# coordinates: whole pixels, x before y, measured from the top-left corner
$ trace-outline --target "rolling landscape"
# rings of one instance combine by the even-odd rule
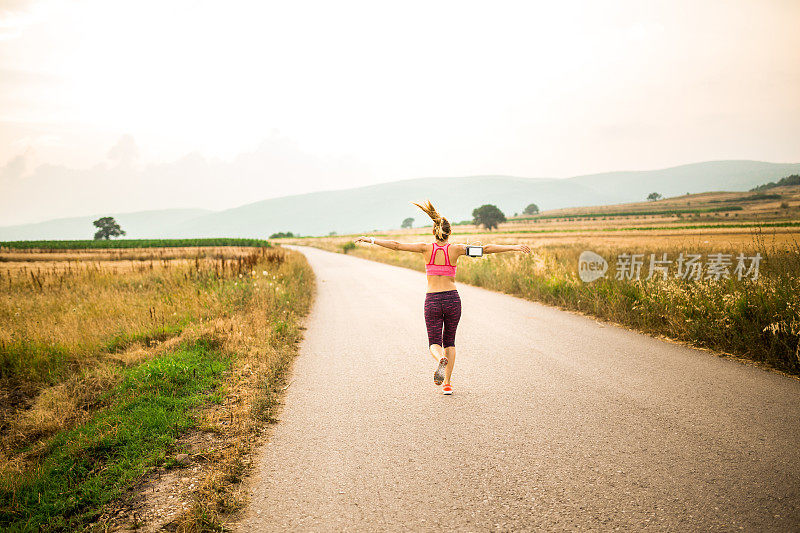
[[[133,527],[140,522],[200,531],[231,521],[250,520],[239,480],[266,424],[271,422],[300,338],[319,275],[327,282],[326,260],[295,245],[422,271],[419,256],[352,242],[360,234],[403,242],[428,242],[432,234],[424,214],[407,206],[408,200],[441,195],[440,212],[453,219],[453,242],[530,245],[532,256],[508,254],[459,261],[458,282],[584,314],[612,325],[667,338],[788,376],[800,375],[799,311],[792,303],[800,270],[800,184],[785,175],[800,165],[709,163],[649,173],[620,173],[558,181],[495,177],[416,180],[262,201],[219,213],[198,210],[165,210],[120,215],[118,221],[129,234],[117,239],[85,240],[93,216],[2,230],[29,239],[0,241],[0,407],[0,459],[0,526],[65,530],[81,527]],[[587,249],[609,261],[609,274],[589,284],[579,278],[579,255]],[[473,222],[470,210],[493,199],[509,211],[507,220],[490,230]],[[612,274],[621,254],[639,254],[642,264],[634,279]],[[261,228],[289,230],[299,227],[322,235],[270,238]],[[688,279],[678,263],[685,253],[700,258],[699,269]],[[103,427],[136,427],[135,419],[146,421],[149,433],[133,436]],[[710,264],[715,253],[729,258],[724,274],[713,275]],[[705,168],[741,177],[726,183],[712,172],[707,181],[696,178]],[[692,193],[685,176],[720,190]],[[656,256],[667,266],[654,277],[649,267]],[[329,235],[329,227],[363,229],[349,234]],[[204,235],[253,235],[261,238],[200,238]],[[681,192],[641,201],[653,191]],[[397,229],[408,215],[416,219],[410,228]],[[84,472],[81,482],[71,479],[74,467]],[[323,270],[312,274],[306,255]]]
[[[100,213],[94,216],[56,220],[18,226],[0,227],[0,240],[80,239],[91,237],[91,221],[100,216],[113,215],[131,238],[243,237],[264,238],[274,233],[290,231],[294,234],[324,236],[333,231],[342,234],[397,227],[404,218],[417,215],[409,202],[432,198],[453,222],[470,220],[473,208],[487,203],[496,205],[508,215],[521,211],[533,201],[543,210],[603,205],[641,201],[654,191],[666,197],[711,191],[745,191],[767,182],[800,172],[800,164],[780,164],[751,161],[721,161],[685,165],[662,170],[607,173],[563,179],[534,179],[503,176],[478,176],[458,178],[422,178],[343,190],[333,190],[265,200],[218,212],[203,210],[168,210],[122,214]]]
[[[800,66],[800,2],[642,1],[500,2],[206,2],[13,0],[0,3],[0,533],[557,532],[800,532]]]

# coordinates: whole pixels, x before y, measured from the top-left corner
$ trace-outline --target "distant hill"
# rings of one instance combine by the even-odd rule
[[[0,227],[0,241],[49,239],[58,240],[92,239],[97,228],[93,226],[92,222],[103,216],[113,216],[126,232],[125,238],[155,238],[161,236],[165,230],[177,224],[209,214],[214,211],[199,209],[169,209],[124,213],[105,213],[82,217],[76,217],[57,219],[39,223]]]
[[[275,232],[290,231],[304,235],[325,235],[332,231],[348,233],[397,228],[405,217],[414,217],[416,227],[429,223],[424,214],[409,202],[429,198],[440,211],[453,222],[470,219],[474,208],[486,203],[496,204],[508,215],[520,212],[530,203],[537,203],[541,210],[614,204],[641,201],[652,191],[668,196],[711,191],[747,191],[758,185],[800,172],[800,164],[780,164],[752,161],[719,161],[692,164],[660,170],[615,172],[561,179],[502,176],[483,176],[413,179],[350,189],[325,191],[265,200],[218,212],[199,210],[168,210],[114,215],[130,237],[266,237]],[[92,233],[91,221],[98,217],[82,217],[19,226],[0,228],[0,240],[88,238]]]
[[[736,219],[737,222],[748,222],[756,220],[762,222],[791,219],[796,219],[800,213],[800,183],[793,185],[782,185],[763,190],[758,189],[750,191],[720,191],[678,195],[658,200],[596,206],[565,208],[543,211],[535,215],[523,215],[511,219],[510,222],[535,220],[539,222],[550,221],[566,221],[563,219],[588,220],[600,218],[604,220],[637,220],[636,225],[663,224],[667,221],[681,221],[681,217],[695,217],[699,223],[700,217],[717,222],[722,218]]]
[[[754,161],[715,161],[678,166],[660,170],[605,173],[569,178],[573,182],[585,185],[599,191],[614,189],[629,196],[621,202],[643,201],[648,193],[657,192],[666,197],[690,193],[714,191],[746,191],[767,181],[771,181],[797,172],[800,168],[800,164],[779,164]]]
[[[405,217],[414,217],[416,226],[430,221],[423,212],[409,202],[431,199],[439,211],[454,222],[470,219],[474,208],[486,203],[493,203],[505,208],[522,210],[523,199],[534,198],[546,205],[566,202],[568,197],[580,205],[611,201],[613,197],[599,194],[586,187],[567,183],[563,180],[531,179],[503,176],[476,176],[456,178],[422,178],[336,191],[326,191],[266,200],[205,216],[199,219],[189,221],[174,229],[174,236],[193,234],[202,235],[267,235],[279,231],[290,231],[304,235],[325,235],[332,231],[347,233],[377,229],[398,227]]]

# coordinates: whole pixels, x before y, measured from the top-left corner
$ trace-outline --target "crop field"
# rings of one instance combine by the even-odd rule
[[[9,276],[37,276],[81,270],[101,270],[115,272],[140,271],[169,268],[180,265],[193,265],[197,268],[215,265],[219,268],[228,268],[231,263],[234,267],[253,254],[253,248],[236,246],[216,247],[206,247],[135,248],[131,249],[92,249],[64,250],[59,251],[51,249],[0,249],[0,275]]]
[[[224,246],[255,247],[269,247],[269,242],[257,239],[219,238],[198,238],[194,239],[150,239],[78,240],[0,241],[0,250],[7,249],[37,250],[42,251],[55,250],[143,248],[200,247],[220,247]]]
[[[721,212],[705,212],[689,225],[681,217],[630,213],[647,208],[664,212],[661,201],[599,208],[585,208],[542,213],[542,217],[528,220],[512,219],[492,231],[466,224],[454,225],[450,241],[462,243],[529,244],[533,250],[532,256],[510,253],[459,259],[457,281],[504,292],[598,317],[624,326],[761,363],[792,374],[800,374],[800,196],[800,186],[770,189],[771,196],[760,193],[713,193],[663,200],[669,208],[693,205],[700,209],[730,200],[748,207],[737,212],[744,221],[720,223]],[[425,267],[419,255],[365,244],[351,244],[355,235],[288,240],[293,242],[423,271]],[[602,278],[587,283],[579,277],[579,256],[586,250],[605,258],[608,270]],[[366,234],[406,242],[431,242],[431,226],[426,227]],[[695,256],[691,273],[686,265]],[[756,198],[747,203],[742,197]],[[610,212],[625,214],[611,217]]]
[[[273,247],[212,246],[200,248],[188,247],[46,251],[4,250],[0,254],[0,520],[0,530],[75,530],[91,525],[102,528],[113,526],[113,505],[132,488],[147,482],[149,473],[181,466],[173,458],[182,451],[191,451],[191,435],[209,435],[197,453],[205,458],[194,486],[170,521],[177,528],[213,527],[218,513],[236,509],[238,501],[232,480],[241,474],[244,459],[270,415],[285,367],[294,355],[301,332],[299,321],[309,307],[314,288],[313,274],[301,254]]]
[[[549,211],[530,217],[523,216],[518,218],[540,219],[585,218],[606,217],[606,220],[640,216],[655,217],[665,219],[681,219],[692,218],[708,220],[728,218],[743,220],[755,220],[763,222],[788,217],[797,218],[800,207],[800,187],[795,185],[771,188],[766,192],[757,191],[745,192],[710,192],[673,197],[654,201],[592,207],[569,208]]]

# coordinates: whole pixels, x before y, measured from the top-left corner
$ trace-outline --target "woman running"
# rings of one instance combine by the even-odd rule
[[[434,382],[437,386],[445,382],[442,391],[446,396],[452,394],[452,387],[450,381],[455,359],[455,339],[457,326],[461,315],[461,301],[455,285],[456,264],[459,257],[466,254],[466,244],[451,244],[447,242],[451,232],[451,224],[438,213],[428,200],[424,205],[413,203],[424,211],[433,221],[433,234],[436,240],[432,243],[402,243],[392,240],[369,238],[361,236],[354,242],[368,242],[394,250],[422,253],[426,263],[427,289],[424,307],[424,313],[427,329],[430,353],[438,365],[434,373]],[[490,244],[483,247],[483,254],[517,251],[531,253],[530,248],[526,245],[498,245]]]

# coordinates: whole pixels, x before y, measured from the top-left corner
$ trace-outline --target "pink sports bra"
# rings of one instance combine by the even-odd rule
[[[430,261],[426,265],[426,275],[438,275],[455,277],[456,273],[456,266],[450,263],[448,250],[450,242],[443,246],[434,242]],[[438,265],[434,264],[437,251],[441,249],[444,251],[444,256],[446,264],[442,265]]]

